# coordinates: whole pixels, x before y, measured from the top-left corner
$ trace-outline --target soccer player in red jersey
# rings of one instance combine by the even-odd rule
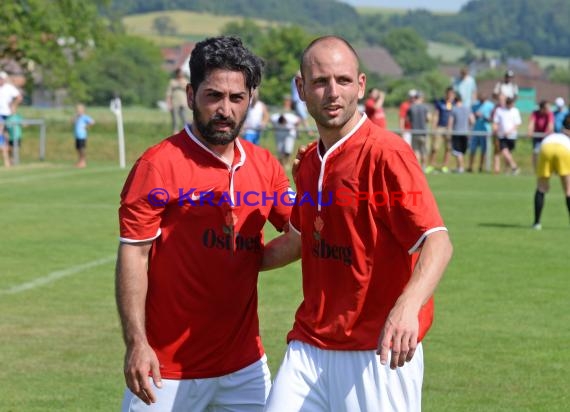
[[[268,398],[267,411],[419,411],[421,407],[421,390],[423,375],[422,339],[431,325],[433,313],[432,295],[451,257],[452,248],[447,232],[428,184],[411,148],[398,136],[375,125],[357,110],[357,101],[364,95],[366,78],[359,70],[356,52],[343,38],[326,36],[315,40],[305,49],[301,62],[302,76],[297,82],[300,94],[316,122],[320,137],[317,145],[307,149],[300,163],[296,177],[297,199],[292,213],[289,232],[270,242],[265,249],[262,268],[268,269],[284,265],[302,255],[303,300],[296,313],[293,328],[288,335],[288,349]],[[392,200],[379,204],[363,196],[359,202],[329,202],[325,205],[303,200],[325,198],[340,191],[356,193],[387,193]]]
[[[128,177],[122,192],[119,212],[120,236],[116,275],[116,295],[126,346],[124,370],[127,387],[123,403],[123,411],[184,411],[227,410],[262,411],[270,388],[270,375],[259,334],[257,307],[257,280],[264,248],[262,229],[267,219],[280,231],[288,224],[291,208],[287,201],[289,182],[279,162],[266,150],[236,137],[245,119],[252,93],[260,85],[263,62],[244,47],[236,37],[216,37],[199,42],[191,54],[190,65],[191,78],[187,90],[188,105],[193,112],[192,124],[147,150],[135,164]]]

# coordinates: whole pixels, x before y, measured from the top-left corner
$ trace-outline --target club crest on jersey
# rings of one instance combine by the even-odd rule
[[[318,215],[315,219],[314,226],[315,231],[314,229],[313,235],[315,239],[317,241],[321,239],[321,232],[324,226],[324,222],[322,218],[319,216]]]
[[[349,267],[352,263],[353,250],[351,246],[338,245],[330,244],[323,238],[322,233],[325,223],[321,216],[317,215],[314,222],[314,227],[313,236],[315,240],[313,244],[312,255],[318,258],[325,259],[330,259],[337,260]]]

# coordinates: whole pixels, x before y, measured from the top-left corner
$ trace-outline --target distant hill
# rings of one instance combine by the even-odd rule
[[[128,34],[140,36],[152,41],[159,46],[171,46],[178,45],[187,41],[197,41],[209,36],[214,36],[219,35],[223,27],[230,22],[240,22],[244,20],[244,17],[238,16],[221,16],[208,13],[174,10],[168,11],[160,11],[137,14],[125,16],[122,20]],[[171,33],[164,35],[158,33],[154,25],[156,19],[165,17],[175,30]],[[261,27],[265,27],[272,24],[266,20],[254,19],[255,24]]]
[[[183,10],[209,13],[228,16],[242,16],[282,22],[289,22],[308,27],[328,27],[350,25],[357,25],[361,22],[360,17],[354,8],[349,5],[333,0],[202,0],[114,0],[110,6],[113,11],[125,15],[167,10]]]
[[[392,15],[388,21],[391,26],[402,27],[411,26],[424,37],[431,40],[440,40],[446,36],[452,35],[462,37],[478,47],[500,50],[510,43],[517,42],[524,42],[531,46],[534,54],[558,56],[566,57],[570,55],[570,26],[567,21],[570,14],[570,0],[473,0],[462,7],[458,14],[448,15],[436,15],[424,10],[411,11],[403,15]]]
[[[472,0],[463,6],[458,14],[433,13],[426,10],[414,10],[403,13],[391,9],[376,13],[371,9],[366,9],[361,15],[350,5],[334,0],[124,0],[112,0],[111,9],[116,13],[127,15],[169,10],[182,10],[207,13],[219,16],[220,21],[224,20],[223,16],[242,16],[276,22],[295,23],[313,32],[332,32],[344,35],[350,41],[363,44],[380,45],[385,34],[391,29],[399,27],[413,27],[425,40],[454,44],[466,48],[473,47],[500,50],[514,43],[527,43],[533,54],[566,57],[570,56],[570,25],[567,20],[570,15],[570,0]],[[215,19],[203,24],[213,28],[217,26]],[[184,30],[177,22],[177,29]]]

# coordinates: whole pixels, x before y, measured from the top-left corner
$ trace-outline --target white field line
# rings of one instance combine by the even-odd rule
[[[77,274],[92,268],[109,263],[115,260],[116,256],[108,256],[103,258],[57,271],[52,272],[42,277],[37,278],[31,281],[10,287],[6,289],[0,290],[0,295],[10,295],[19,293],[49,284],[62,278]]]
[[[85,203],[49,203],[50,210],[57,209],[105,209],[116,210],[120,207],[119,201],[118,194],[116,202],[100,203],[93,203],[89,202]],[[39,202],[27,203],[18,202],[16,206],[20,209],[26,208],[27,209],[45,209],[47,203],[43,203]]]
[[[116,171],[123,171],[117,167],[102,167],[104,168],[83,169],[79,170],[75,169],[53,173],[43,173],[31,175],[21,176],[11,176],[4,178],[0,178],[0,185],[3,184],[18,183],[22,182],[43,180],[51,178],[68,177],[66,176],[91,174],[111,172]]]

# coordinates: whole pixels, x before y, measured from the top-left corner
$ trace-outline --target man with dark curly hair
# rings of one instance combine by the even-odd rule
[[[238,138],[253,91],[260,85],[263,61],[246,49],[238,38],[221,36],[199,42],[191,54],[190,64],[191,80],[186,89],[188,105],[193,112],[193,122],[181,131],[147,150],[133,167],[122,192],[119,212],[120,238],[116,274],[116,296],[126,347],[124,369],[127,388],[122,411],[263,411],[270,387],[270,375],[259,333],[257,306],[257,281],[263,250],[263,226],[268,219],[279,231],[289,224],[290,204],[280,199],[288,198],[289,182],[279,162],[266,150]]]

